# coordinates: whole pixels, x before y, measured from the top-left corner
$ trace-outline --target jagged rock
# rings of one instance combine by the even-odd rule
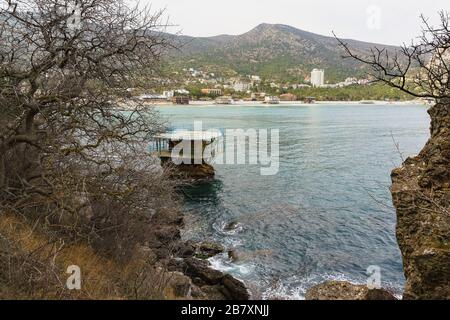
[[[227,289],[227,292],[226,297],[232,300],[249,300],[250,298],[250,294],[248,290],[243,282],[227,274],[223,277],[222,282],[223,286]]]
[[[209,299],[216,300],[221,295],[221,299],[225,298],[232,300],[248,300],[250,297],[250,293],[243,282],[229,275],[227,275],[217,270],[211,269],[208,261],[194,258],[188,258],[184,260],[186,267],[185,273],[190,276],[194,284],[198,285],[208,298]]]
[[[228,231],[227,232],[235,230],[239,227],[239,222],[235,221],[233,221],[229,223],[224,227],[224,231]]]
[[[176,298],[191,298],[191,292],[193,285],[191,279],[179,272],[171,272],[166,275],[167,282],[165,291],[169,293],[168,295],[172,295]]]
[[[172,174],[176,177],[183,179],[188,179],[201,180],[210,179],[215,176],[215,171],[212,165],[205,164],[182,164],[173,166],[174,170]]]
[[[175,248],[175,252],[177,255],[178,256],[184,258],[191,257],[195,254],[196,248],[196,244],[192,241],[187,241],[185,242],[181,242],[177,244]]]
[[[329,281],[313,287],[306,291],[305,300],[398,300],[390,293],[381,289],[376,289],[370,290],[367,286],[361,285],[355,285],[347,282]]]
[[[227,253],[229,260],[234,263],[235,262],[236,262],[240,260],[239,256],[236,250],[229,250]]]
[[[225,300],[229,299],[223,294],[224,287],[220,285],[211,286],[205,285],[206,286],[202,286],[201,289],[204,294],[206,300]]]
[[[217,270],[211,269],[208,261],[192,258],[188,258],[184,260],[186,264],[186,274],[192,277],[198,277],[206,283],[210,285],[220,284],[224,275],[223,273]]]
[[[204,258],[209,258],[217,255],[223,252],[224,252],[224,248],[220,245],[215,243],[209,242],[203,242],[198,245],[198,246],[196,254],[201,257]]]
[[[206,291],[203,290],[199,287],[195,285],[193,285],[191,289],[191,296],[193,299],[202,300],[206,300],[208,299],[208,295]]]
[[[431,117],[431,137],[423,149],[417,157],[407,159],[400,168],[393,171],[391,191],[397,214],[397,239],[402,253],[406,280],[404,299],[450,299],[450,138],[450,101],[438,103],[428,111]]]

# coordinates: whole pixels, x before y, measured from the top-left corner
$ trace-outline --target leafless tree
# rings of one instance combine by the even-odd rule
[[[376,81],[384,83],[416,97],[425,98],[430,98],[438,100],[448,99],[450,95],[450,84],[449,80],[450,64],[450,18],[448,12],[440,11],[440,24],[436,27],[430,24],[428,20],[423,15],[421,17],[423,24],[422,33],[420,37],[408,45],[404,44],[399,50],[392,52],[385,48],[372,47],[369,54],[356,54],[344,40],[337,38],[346,53],[343,58],[353,58],[371,68],[370,74]]]
[[[0,17],[0,214],[10,213],[39,220],[53,230],[68,235],[65,239],[83,238],[94,243],[98,240],[114,240],[115,246],[122,249],[133,244],[129,237],[139,237],[143,234],[132,228],[143,228],[152,215],[162,210],[169,210],[176,205],[172,196],[172,183],[156,165],[146,150],[149,136],[164,129],[164,124],[155,110],[136,101],[126,100],[126,89],[141,84],[154,74],[166,49],[173,47],[165,32],[167,22],[162,11],[153,12],[151,8],[138,6],[131,7],[123,0],[1,0]],[[110,246],[105,251],[115,249]]]

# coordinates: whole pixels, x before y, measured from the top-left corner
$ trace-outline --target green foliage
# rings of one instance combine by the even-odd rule
[[[372,84],[374,85],[361,86],[357,85],[340,88],[302,88],[297,90],[293,90],[292,93],[298,96],[299,100],[307,97],[314,97],[319,101],[349,101],[372,100],[387,100],[394,101],[411,100],[413,97],[394,88],[381,84]]]

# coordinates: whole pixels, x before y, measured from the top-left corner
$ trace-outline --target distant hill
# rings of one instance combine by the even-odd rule
[[[188,66],[197,68],[208,66],[210,69],[225,73],[256,74],[266,78],[285,80],[302,80],[309,75],[313,68],[321,68],[326,70],[326,80],[331,82],[344,80],[348,76],[361,76],[365,74],[363,66],[351,59],[342,59],[343,52],[336,39],[300,30],[290,26],[278,24],[262,24],[242,35],[222,35],[211,37],[200,37],[178,36],[177,40],[182,46],[180,51],[174,54],[172,62],[178,65]],[[398,48],[382,45],[352,40],[346,40],[355,51],[363,53],[368,51],[372,46],[385,47],[392,51]]]

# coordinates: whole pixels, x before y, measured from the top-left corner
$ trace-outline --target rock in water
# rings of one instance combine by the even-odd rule
[[[241,301],[250,299],[250,294],[244,283],[237,279],[229,275],[225,275],[222,280],[222,283],[228,293],[229,294],[225,293],[225,296],[233,300],[241,300]]]
[[[235,221],[231,221],[233,222],[229,222],[224,228],[224,231],[228,232],[236,230],[239,226],[239,222]]]
[[[208,258],[213,257],[223,252],[224,252],[224,248],[220,245],[212,242],[203,242],[198,245],[197,254],[204,257]]]
[[[431,117],[431,137],[424,148],[417,157],[407,159],[400,168],[393,171],[391,191],[397,214],[397,239],[403,256],[404,270],[406,279],[404,299],[450,299],[450,100],[446,103],[440,102],[428,110]]]
[[[214,178],[215,174],[214,168],[208,164],[204,163],[202,164],[186,164],[174,165],[173,167],[175,171],[175,175],[182,179],[205,180],[209,179]]]
[[[229,260],[234,263],[239,261],[239,257],[236,251],[237,250],[230,250],[227,252]]]
[[[211,269],[208,261],[194,258],[183,259],[186,265],[186,274],[195,279],[198,279],[205,284],[200,288],[208,295],[214,292],[213,297],[216,297],[221,294],[226,298],[232,300],[246,300],[250,299],[250,293],[243,282],[229,275],[223,273],[217,270]],[[193,281],[197,283],[199,281]]]
[[[376,289],[370,290],[367,286],[361,285],[355,285],[347,282],[329,281],[311,288],[306,292],[305,299],[308,300],[398,300],[390,293],[381,289]]]
[[[189,258],[184,260],[187,266],[186,273],[192,277],[198,277],[206,283],[210,285],[215,285],[221,283],[223,277],[223,273],[217,270],[211,269],[208,261],[193,258]]]

